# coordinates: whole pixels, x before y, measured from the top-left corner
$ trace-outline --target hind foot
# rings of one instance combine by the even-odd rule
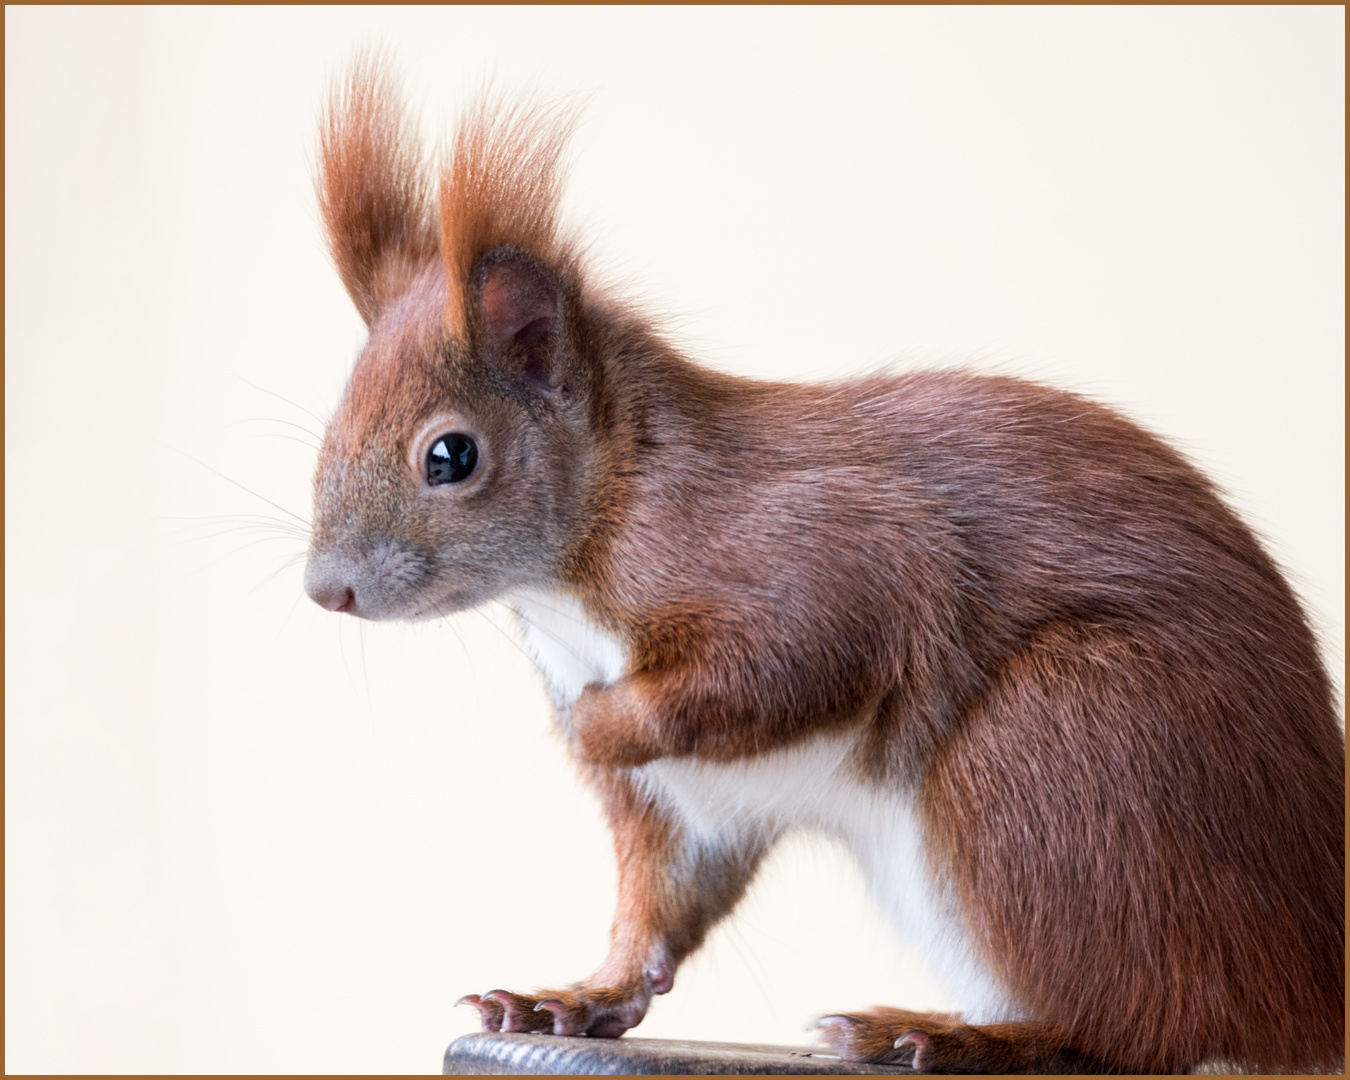
[[[1063,1040],[1048,1025],[1034,1022],[967,1025],[956,1014],[924,1013],[881,1007],[862,1012],[822,1016],[815,1023],[821,1041],[845,1060],[878,1064],[906,1065],[921,1073],[1099,1073],[1113,1071],[1105,1064],[1064,1044]]]

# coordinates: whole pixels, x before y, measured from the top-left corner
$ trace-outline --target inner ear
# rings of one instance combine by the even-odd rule
[[[562,327],[562,291],[548,271],[529,256],[512,249],[497,249],[483,258],[474,277],[485,328],[493,344],[514,348],[524,360],[524,372],[531,380],[549,387],[556,386],[559,380],[556,354]]]

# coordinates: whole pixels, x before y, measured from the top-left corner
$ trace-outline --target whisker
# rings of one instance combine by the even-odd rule
[[[284,531],[271,524],[250,524],[209,526],[203,525],[169,531],[168,536],[183,543],[199,542],[242,532],[254,532],[261,531],[273,534],[262,538],[262,540],[307,541],[308,534],[300,531],[292,532]]]
[[[473,692],[475,703],[480,700],[476,666],[473,663],[472,654],[468,649],[467,645],[453,617],[443,617],[441,621],[455,636],[469,665],[470,673],[473,680]],[[481,608],[472,609],[481,612]]]
[[[494,620],[489,617],[482,606],[473,608],[472,612],[480,616],[524,657],[533,665],[534,661],[527,651],[516,639]]]
[[[365,692],[366,703],[371,724],[375,727],[376,721],[366,658],[366,624],[363,619],[358,625],[358,639],[362,676]]]
[[[359,690],[353,677],[349,659],[346,654],[344,628],[347,621],[338,621],[337,627],[339,643],[339,651],[348,680],[354,696],[359,696]]]
[[[289,557],[276,569],[255,586],[251,592],[256,592],[277,579],[281,574],[305,560],[307,553],[302,552]],[[296,603],[303,594],[297,591],[296,596]]]
[[[321,449],[320,444],[291,435],[284,433],[277,433],[263,432],[256,435],[259,438],[273,438],[291,441],[304,446],[308,449],[317,451]]]
[[[265,537],[249,541],[222,555],[189,571],[189,576],[195,576],[217,566],[225,560],[235,558],[248,548],[280,538],[272,538]],[[296,559],[303,557],[304,553],[298,553],[291,558]]]
[[[270,517],[265,515],[240,514],[236,515],[170,516],[164,515],[148,518],[152,521],[199,523],[203,526],[208,523],[220,523],[233,522],[256,527],[270,527],[291,532],[297,535],[308,536],[309,530],[279,518]],[[190,525],[180,531],[185,532],[194,526]]]
[[[322,435],[317,433],[305,426],[283,418],[262,416],[242,419],[231,422],[227,427],[235,427],[251,423],[269,423],[290,426],[309,436],[314,440],[316,449],[322,441]]]
[[[566,642],[524,615],[517,612],[518,617],[536,631],[549,639],[574,658],[584,662],[585,658]]]
[[[310,523],[302,517],[295,514],[286,508],[254,491],[192,455],[167,443],[158,442],[163,447],[177,453],[224,480],[299,522],[308,528]]]
[[[325,420],[308,409],[285,397],[251,382],[241,376],[236,375],[238,379],[252,388],[286,403],[315,419],[320,425],[326,425]]]
[[[291,618],[294,614],[299,604],[302,594],[297,592],[292,604],[288,610],[279,627],[274,642],[274,647],[279,645],[283,634]],[[276,574],[271,577],[275,578]],[[276,573],[280,573],[279,569]]]

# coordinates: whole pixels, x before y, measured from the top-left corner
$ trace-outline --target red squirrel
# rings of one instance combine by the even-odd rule
[[[711,371],[682,355],[639,309],[597,284],[557,218],[568,110],[484,102],[465,114],[437,175],[427,168],[386,65],[366,57],[334,92],[322,124],[318,190],[332,257],[370,335],[322,443],[305,588],[322,608],[374,620],[438,618],[497,598],[517,611],[525,643],[547,683],[567,753],[601,800],[615,839],[620,887],[610,952],[594,975],[566,989],[469,994],[485,1029],[615,1037],[634,1026],[715,924],[735,908],[769,848],[790,829],[816,829],[847,844],[894,925],[920,947],[964,1005],[960,1016],[882,1008],[820,1017],[819,1036],[846,1060],[909,1064],[921,1071],[1177,1072],[1216,1060],[1257,1071],[1341,1068],[1344,1055],[1344,745],[1333,688],[1304,612],[1275,564],[1206,478],[1168,445],[1102,404],[1030,382],[951,371],[870,376],[815,385],[753,381]]]

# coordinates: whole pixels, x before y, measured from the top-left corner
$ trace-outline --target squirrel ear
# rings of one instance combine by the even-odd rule
[[[512,248],[497,248],[481,259],[474,275],[478,304],[487,335],[495,345],[513,350],[523,360],[523,373],[543,389],[557,389],[563,382],[560,348],[562,343],[564,303],[562,288],[549,272],[531,257]]]

